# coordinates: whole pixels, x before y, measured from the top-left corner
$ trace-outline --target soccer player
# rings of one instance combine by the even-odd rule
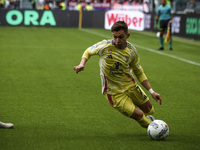
[[[160,94],[153,91],[140,63],[140,59],[135,47],[127,41],[130,35],[128,32],[128,28],[126,23],[122,21],[118,21],[112,26],[111,31],[113,36],[113,40],[105,40],[101,41],[86,49],[82,57],[81,61],[79,65],[74,67],[75,72],[77,73],[84,70],[85,65],[89,58],[94,55],[99,55],[99,59],[100,73],[102,84],[102,92],[111,105],[113,107],[126,116],[134,119],[143,127],[147,128],[154,118],[151,116],[154,112],[154,108],[148,97],[145,93],[136,82],[133,76],[133,72],[134,73],[143,86],[151,93],[153,97],[157,102],[161,104],[161,99]],[[147,118],[146,115],[150,115]]]
[[[15,126],[11,123],[4,123],[0,121],[0,128],[5,128],[9,129],[14,127]]]
[[[169,6],[166,2],[166,0],[161,0],[161,4],[158,8],[157,10],[156,23],[156,28],[158,27],[158,23],[160,19],[160,23],[159,32],[160,32],[159,36],[160,44],[160,48],[157,50],[164,50],[163,39],[163,35],[166,30],[167,30],[168,26],[170,27],[170,34],[169,49],[172,50],[172,43],[171,28],[171,23],[173,16],[171,13],[172,10],[171,9],[170,4]]]

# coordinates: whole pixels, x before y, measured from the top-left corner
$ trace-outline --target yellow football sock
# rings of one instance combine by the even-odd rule
[[[136,121],[142,126],[142,127],[147,128],[148,126],[152,121],[144,115],[143,115],[142,119]]]

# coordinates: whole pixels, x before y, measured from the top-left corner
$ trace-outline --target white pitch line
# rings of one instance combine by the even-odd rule
[[[162,55],[170,57],[175,59],[180,60],[184,62],[185,62],[195,65],[200,66],[200,63],[199,63],[192,61],[179,57],[169,54],[158,51],[156,51],[152,49],[148,48],[138,45],[134,44],[135,46],[143,49],[148,51],[156,53]]]
[[[179,57],[169,54],[161,52],[162,51],[158,51],[145,47],[144,47],[140,45],[134,44],[135,46],[143,49],[144,50],[159,54],[164,56],[168,56],[168,57],[176,59],[184,62],[198,66],[200,66],[200,63],[199,63],[192,61]],[[96,35],[104,38],[112,38],[111,36],[107,36],[103,34],[91,31],[92,30],[83,29],[79,29],[82,31]]]

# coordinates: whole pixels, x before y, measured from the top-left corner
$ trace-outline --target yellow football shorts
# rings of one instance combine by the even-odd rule
[[[104,94],[104,95],[109,101],[111,105],[124,115],[128,117],[129,117],[133,114],[135,107],[141,105],[145,103],[149,100],[149,98],[141,88],[139,85],[135,85],[137,86],[132,87],[128,90],[123,93],[121,93],[114,95]]]

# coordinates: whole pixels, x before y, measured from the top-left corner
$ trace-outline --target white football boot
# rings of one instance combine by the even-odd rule
[[[152,115],[147,115],[146,117],[148,118],[152,121],[156,120],[155,119]]]

